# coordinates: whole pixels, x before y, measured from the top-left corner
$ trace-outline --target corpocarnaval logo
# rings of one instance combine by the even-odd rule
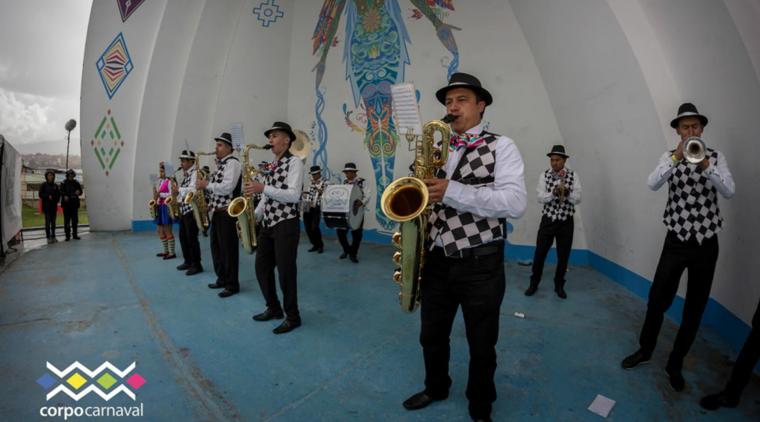
[[[97,394],[106,402],[120,393],[129,396],[132,400],[136,400],[135,391],[139,390],[146,382],[145,378],[135,371],[137,362],[133,362],[122,371],[107,360],[93,371],[77,361],[61,371],[49,362],[45,362],[48,371],[36,381],[47,391],[46,396],[47,401],[59,394],[64,394],[77,401],[91,393]]]

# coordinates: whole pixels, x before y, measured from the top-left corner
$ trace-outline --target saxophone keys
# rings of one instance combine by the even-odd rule
[[[394,244],[395,245],[399,247],[401,246],[401,233],[399,232],[395,232],[392,236],[392,241]]]
[[[396,270],[393,275],[393,279],[396,283],[400,284],[401,282],[402,275],[400,270]]]

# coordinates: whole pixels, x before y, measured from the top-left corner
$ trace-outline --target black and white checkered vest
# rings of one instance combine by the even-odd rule
[[[264,227],[272,227],[282,221],[294,218],[298,218],[298,203],[285,203],[277,201],[269,196],[265,196],[264,212],[262,222]],[[299,160],[301,159],[293,155],[288,151],[277,162],[273,163],[271,172],[266,175],[264,183],[278,189],[288,189],[287,181],[291,164],[293,160]]]
[[[549,202],[544,204],[541,214],[546,216],[553,221],[564,221],[573,216],[575,211],[574,205],[566,198],[561,203],[559,198],[555,198]],[[544,172],[544,181],[546,190],[550,192],[561,183],[561,178],[550,169]],[[564,186],[568,189],[573,190],[575,179],[575,175],[573,171],[569,169],[565,169]]]
[[[674,232],[681,241],[686,241],[694,237],[700,245],[704,238],[708,239],[721,231],[723,222],[718,205],[717,192],[708,177],[704,175],[698,164],[692,164],[683,160],[674,167],[669,182],[668,201],[664,212],[663,221],[668,230]],[[711,166],[717,166],[718,152],[707,147],[706,154]]]
[[[230,195],[221,195],[212,193],[207,195],[208,208],[211,210],[224,210],[226,213],[226,209],[233,198],[240,196],[241,190],[241,179],[239,175],[233,193]],[[224,173],[226,165],[230,160],[238,161],[237,157],[230,156],[219,163],[215,172],[208,181],[211,183],[221,183],[224,178]]]
[[[192,176],[195,171],[196,170],[192,167],[186,171],[180,185],[181,188],[185,188],[190,187]],[[183,216],[191,212],[192,212],[192,208],[190,204],[187,204],[183,202],[180,207],[180,211]],[[180,198],[183,199],[185,198]]]
[[[505,227],[506,219],[489,218],[478,216],[468,212],[461,212],[440,202],[434,205],[429,222],[430,238],[433,242],[439,236],[442,242],[445,254],[449,256],[454,255],[459,251],[506,238]],[[492,186],[495,180],[494,175],[496,159],[496,145],[499,135],[485,132],[485,142],[479,146],[465,152],[450,179],[461,183],[478,187]],[[444,175],[442,170],[438,176]]]
[[[313,209],[320,208],[321,202],[320,204],[322,193],[326,185],[324,180],[321,179],[316,182],[312,181],[310,186],[308,190],[303,192],[302,197],[303,211],[307,212]],[[312,209],[312,204],[315,206]]]

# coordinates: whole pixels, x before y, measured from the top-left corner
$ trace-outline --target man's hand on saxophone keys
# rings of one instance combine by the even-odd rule
[[[255,194],[263,192],[265,185],[260,182],[255,180],[250,181],[245,183],[243,189],[244,193],[249,196]]]
[[[441,202],[443,199],[449,183],[449,179],[432,178],[424,179],[424,183],[427,185],[429,193],[429,202],[434,203]]]

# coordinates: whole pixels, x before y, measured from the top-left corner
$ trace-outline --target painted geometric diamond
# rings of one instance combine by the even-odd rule
[[[133,389],[137,390],[142,387],[145,383],[146,381],[140,374],[136,373],[129,377],[128,381],[127,382]]]
[[[129,17],[145,0],[117,0],[117,2],[122,21],[125,22]]]
[[[264,27],[269,27],[270,23],[278,21],[277,19],[284,16],[284,12],[280,10],[280,6],[275,3],[275,0],[265,0],[258,6],[253,8],[253,12]]]
[[[99,163],[104,171],[106,176],[108,176],[116,161],[124,144],[115,120],[111,114],[110,108],[106,115],[101,121],[94,135],[94,139],[91,140],[91,145],[94,149],[94,151]]]
[[[78,389],[88,381],[77,372],[66,380],[67,383],[76,389]]]
[[[105,374],[98,378],[97,380],[98,384],[99,384],[107,390],[108,389],[112,387],[117,381],[113,376],[108,373],[105,373]]]
[[[56,383],[56,380],[51,376],[47,373],[46,373],[38,379],[37,382],[40,385],[46,390],[47,390],[53,385]]]
[[[122,33],[119,34],[106,49],[97,61],[96,65],[109,99],[111,99],[124,81],[133,68],[133,65]]]

